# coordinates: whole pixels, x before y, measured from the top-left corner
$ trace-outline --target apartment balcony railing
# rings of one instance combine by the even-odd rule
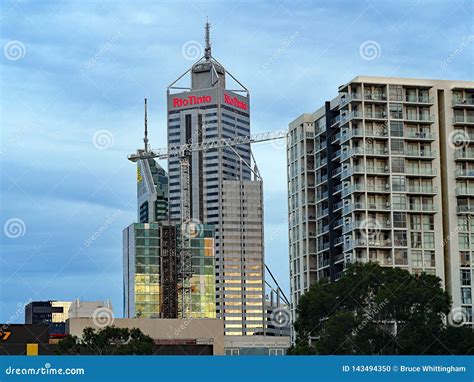
[[[407,132],[404,134],[404,138],[413,139],[423,139],[434,140],[436,139],[436,135],[435,133],[427,132]]]
[[[437,174],[437,173],[436,169],[430,168],[405,168],[405,173],[406,175],[425,176],[433,176]]]
[[[405,156],[416,157],[422,157],[435,158],[436,156],[436,151],[434,150],[414,150],[406,149],[404,152]]]
[[[343,184],[341,183],[339,183],[335,186],[334,191],[335,194],[339,192],[343,189]]]
[[[367,119],[384,119],[388,116],[386,111],[379,111],[367,112],[367,110],[364,114],[364,117]]]
[[[342,94],[339,102],[339,106],[341,107],[347,104],[352,101],[361,101],[362,99],[362,95],[359,93],[353,93],[349,94],[345,93],[343,94]]]
[[[437,208],[435,205],[425,204],[409,204],[409,208],[408,209],[409,211],[432,212],[437,212]]]
[[[457,161],[459,159],[474,160],[474,150],[458,150],[454,152],[454,157]]]
[[[456,124],[473,124],[474,122],[474,116],[466,115],[467,116],[461,115],[457,116],[454,116],[453,119],[453,123]]]
[[[457,213],[474,213],[474,206],[463,205],[459,205],[458,207],[457,205]]]
[[[335,203],[333,207],[334,211],[336,211],[343,207],[343,203],[344,202],[340,201],[336,203]]]
[[[419,122],[433,123],[435,120],[435,119],[434,115],[421,115],[407,114],[404,119],[408,121]]]
[[[355,249],[353,248],[361,247],[365,247],[369,246],[370,247],[379,248],[392,247],[392,241],[389,239],[376,240],[364,239],[356,239],[345,243],[344,248],[345,251]]]
[[[342,236],[340,236],[336,238],[334,243],[335,245],[336,246],[340,245],[344,243],[344,237]]]
[[[455,176],[458,177],[474,177],[474,169],[459,169],[455,170]]]
[[[474,196],[474,188],[461,188],[459,187],[455,189],[455,195],[458,196]]]
[[[405,102],[410,103],[421,103],[432,104],[434,101],[434,97],[422,96],[414,96],[406,95],[405,98]]]
[[[344,220],[345,219],[341,218],[339,219],[335,222],[334,227],[335,228],[342,226],[344,224]]]
[[[464,98],[466,99],[460,98],[454,98],[452,101],[452,106],[465,106],[469,107],[470,106],[474,106],[474,98]]]
[[[437,194],[438,192],[438,188],[435,186],[408,186],[408,192],[412,193],[429,194]]]
[[[373,93],[365,93],[364,95],[364,99],[368,101],[386,101],[387,99],[386,95],[385,94]]]

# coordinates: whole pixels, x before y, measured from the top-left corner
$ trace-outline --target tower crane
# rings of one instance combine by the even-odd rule
[[[263,142],[283,139],[287,139],[288,135],[287,130],[281,130],[256,134],[249,136],[236,136],[232,138],[210,140],[198,143],[191,143],[154,150],[150,149],[148,141],[147,118],[147,114],[146,109],[147,103],[145,98],[145,126],[144,149],[138,149],[136,153],[128,156],[128,159],[132,162],[136,162],[155,158],[161,160],[176,157],[180,157],[181,217],[181,247],[178,265],[178,277],[182,283],[182,308],[183,318],[189,318],[190,312],[191,290],[190,279],[192,275],[192,269],[190,245],[191,230],[193,230],[190,207],[191,203],[190,198],[190,164],[189,160],[191,152],[200,151],[204,151],[216,149],[230,148],[239,158],[241,162],[251,170],[256,176],[260,177],[257,168],[253,169],[238,153],[234,148],[235,146]],[[282,289],[277,284],[278,289]]]

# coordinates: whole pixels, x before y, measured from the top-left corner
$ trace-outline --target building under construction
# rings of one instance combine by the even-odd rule
[[[198,225],[170,220],[168,214],[168,177],[165,171],[153,157],[137,161],[137,218],[139,222],[129,225],[123,232],[124,300],[124,316],[128,318],[140,317],[149,318],[216,318],[214,262],[214,228],[210,225]],[[145,149],[138,152],[148,152],[146,103],[145,99]],[[187,256],[186,272],[184,272],[183,255]]]

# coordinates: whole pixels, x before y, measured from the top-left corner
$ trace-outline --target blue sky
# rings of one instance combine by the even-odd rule
[[[193,48],[201,49],[206,15],[211,23],[212,54],[251,91],[251,120],[253,133],[283,129],[302,112],[311,112],[336,95],[337,87],[358,75],[371,75],[472,80],[474,51],[473,1],[346,1],[210,1],[202,2],[50,1],[38,2],[3,0],[1,16],[1,95],[0,282],[0,321],[23,322],[22,305],[30,300],[50,299],[67,300],[78,298],[93,300],[111,298],[117,315],[122,316],[122,264],[121,233],[123,228],[135,220],[135,168],[125,157],[142,144],[143,96],[148,97],[151,147],[158,148],[166,145],[166,87],[193,63]],[[266,253],[267,262],[285,290],[289,290],[287,241],[286,156],[284,148],[267,143],[255,146],[254,151],[264,180]]]

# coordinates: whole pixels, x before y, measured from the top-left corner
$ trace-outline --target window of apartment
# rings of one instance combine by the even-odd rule
[[[392,187],[393,191],[404,191],[405,189],[405,177],[403,176],[393,175],[392,178]]]
[[[408,265],[408,257],[407,250],[403,249],[395,249],[395,265]]]
[[[391,163],[392,168],[392,172],[400,173],[404,173],[405,171],[405,159],[403,158],[392,158]]]
[[[458,238],[458,242],[460,250],[461,249],[469,249],[469,234],[459,233]]]
[[[226,349],[225,352],[226,355],[229,356],[239,356],[239,349]]]
[[[435,267],[435,251],[431,251],[431,250],[429,251],[424,251],[424,266],[427,267]],[[425,246],[426,248],[426,243]]]
[[[392,205],[394,210],[404,210],[406,207],[406,199],[405,195],[399,195],[395,194],[393,195],[392,196]]]
[[[393,155],[400,154],[404,154],[404,141],[400,139],[391,139],[391,152]]]
[[[470,286],[471,284],[471,271],[462,269],[463,270],[460,270],[461,285],[466,286]]]
[[[460,254],[460,266],[463,267],[470,267],[470,252],[468,251],[461,251]]]
[[[269,349],[269,356],[280,356],[284,355],[283,349]]]
[[[407,246],[407,232],[405,231],[394,231],[394,245],[397,246]]]
[[[401,119],[403,118],[402,109],[402,104],[400,104],[390,103],[389,109],[390,111],[390,117],[393,119]]]
[[[390,85],[389,90],[389,100],[392,101],[402,101],[402,86],[398,85]]]
[[[430,230],[434,230],[434,219],[433,215],[424,215],[422,221],[423,219],[423,230],[426,231]]]
[[[390,123],[390,135],[393,137],[403,137],[404,134],[403,129],[403,122],[393,121],[391,122]]]
[[[406,228],[406,213],[400,212],[394,212],[393,215],[393,226],[396,228]]]
[[[411,232],[411,248],[422,248],[422,236],[421,232]],[[420,253],[420,262],[421,260],[421,251]]]
[[[415,251],[411,251],[412,255],[412,266],[415,267],[422,267],[422,251],[414,250]]]
[[[461,303],[464,304],[472,304],[472,293],[471,288],[461,288]]]

